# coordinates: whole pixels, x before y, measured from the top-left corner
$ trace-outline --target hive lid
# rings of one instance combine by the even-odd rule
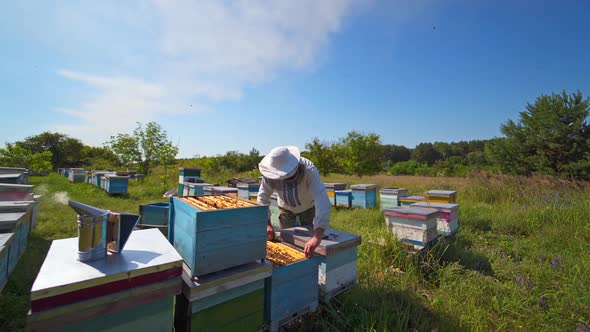
[[[430,190],[426,193],[430,196],[441,196],[445,197],[449,196],[456,195],[457,192],[452,190]]]
[[[0,210],[4,210],[19,209],[27,210],[28,208],[33,207],[31,206],[37,202],[33,201],[0,201]],[[17,212],[19,211],[14,211]]]
[[[416,195],[412,196],[409,196],[401,198],[400,200],[407,200],[422,201],[425,197],[423,196]]]
[[[337,195],[347,195],[352,194],[352,189],[348,189],[346,190],[336,190],[335,193]]]
[[[346,186],[345,183],[324,183],[325,188],[328,189],[340,190],[344,190]]]
[[[387,194],[392,194],[407,193],[407,189],[405,188],[382,188],[380,191],[380,193]]]
[[[412,207],[421,207],[428,208],[443,209],[447,209],[453,211],[458,210],[459,206],[459,204],[450,203],[446,203],[426,202],[417,202],[413,204],[412,203]]]
[[[438,215],[439,211],[435,209],[430,208],[408,207],[392,207],[394,208],[385,209],[384,212],[385,215],[389,215],[402,217],[406,217],[412,219],[411,216],[418,216],[423,217],[426,219],[434,218]]]
[[[5,178],[3,179],[17,178],[23,176],[23,173],[3,173],[5,174],[0,174],[0,179]]]
[[[96,298],[117,290],[122,291],[129,290],[136,286],[156,283],[168,280],[175,277],[179,278],[181,274],[182,258],[162,234],[159,230],[155,229],[133,231],[126,244],[126,249],[119,254],[109,254],[103,259],[87,262],[78,261],[78,238],[70,238],[53,241],[32,287],[31,294],[32,306],[38,300],[48,298],[57,298],[57,296],[71,293],[89,295]],[[149,278],[149,282],[145,281]]]
[[[315,251],[318,254],[325,256],[329,256],[350,248],[360,245],[362,236],[334,229],[329,229],[324,232],[324,237]],[[293,227],[291,228],[282,229],[280,233],[281,239],[285,242],[304,249],[306,243],[312,238],[314,232],[304,227]]]
[[[26,212],[9,212],[7,213],[0,213],[0,223],[6,223],[18,221],[26,215]]]
[[[375,184],[354,184],[356,185],[351,185],[350,188],[354,190],[361,190],[376,189],[377,187],[377,185]]]
[[[0,246],[7,246],[14,238],[14,233],[0,233]]]

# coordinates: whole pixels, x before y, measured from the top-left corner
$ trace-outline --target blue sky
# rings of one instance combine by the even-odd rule
[[[16,141],[43,131],[60,131],[91,145],[100,145],[116,132],[131,132],[138,122],[158,121],[180,149],[180,156],[211,155],[233,150],[246,152],[254,147],[265,153],[275,145],[292,144],[302,147],[314,137],[333,141],[351,131],[376,132],[385,144],[401,144],[412,147],[421,142],[485,139],[500,135],[499,126],[509,118],[516,119],[519,111],[543,93],[580,90],[590,96],[590,1],[526,1],[410,0],[186,1],[151,0],[147,1],[42,2],[25,0],[5,3],[0,15],[0,144]]]

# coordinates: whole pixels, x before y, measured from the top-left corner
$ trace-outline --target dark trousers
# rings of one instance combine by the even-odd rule
[[[315,206],[298,214],[296,214],[288,210],[279,207],[279,221],[281,229],[288,228],[296,226],[296,219],[298,216],[302,227],[305,227],[309,229],[313,229],[313,222],[315,215]]]

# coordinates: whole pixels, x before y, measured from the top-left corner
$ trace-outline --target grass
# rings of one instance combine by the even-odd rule
[[[521,178],[481,175],[464,179],[379,176],[363,178],[336,175],[325,178],[326,182],[376,183],[382,186],[404,186],[413,194],[419,194],[428,189],[452,188],[458,190],[460,207],[460,231],[453,237],[440,241],[423,256],[412,253],[402,246],[385,230],[383,216],[379,210],[333,210],[331,222],[333,227],[361,235],[363,239],[359,251],[357,287],[333,300],[330,304],[321,306],[319,311],[292,325],[291,330],[392,331],[401,330],[436,331],[480,330],[575,330],[590,322],[590,198],[590,188],[586,185],[541,178]],[[57,202],[67,195],[71,199],[112,210],[138,213],[139,204],[162,201],[158,175],[149,178],[143,183],[131,183],[128,197],[110,197],[94,186],[83,184],[71,184],[63,177],[54,174],[43,178],[31,178],[36,192],[44,195],[37,227],[31,232],[29,245],[0,297],[0,331],[18,331],[24,329],[32,284],[48,250],[51,240],[76,236],[75,214],[71,208]]]

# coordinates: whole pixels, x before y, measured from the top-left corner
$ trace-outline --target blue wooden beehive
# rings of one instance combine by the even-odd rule
[[[10,256],[10,251],[13,244],[14,237],[14,233],[0,233],[0,291],[2,290],[6,283],[8,279],[9,275],[12,271],[16,262],[12,265],[9,270],[10,260],[9,262]]]
[[[120,194],[127,193],[128,189],[128,184],[129,176],[119,176],[111,174],[105,174],[102,179],[101,186],[103,187],[104,191],[110,194]]]
[[[265,319],[271,331],[278,331],[280,326],[308,312],[315,312],[318,306],[318,266],[321,259],[317,256],[307,259],[300,252],[281,243],[268,243],[270,253],[276,245],[283,250],[292,250],[291,257],[297,257],[298,254],[304,257],[302,259],[286,265],[275,264],[270,255],[267,255],[267,259],[273,262],[273,267],[272,276],[265,281]]]
[[[264,327],[264,303],[265,297],[264,280],[271,276],[272,266],[269,262],[261,261],[238,266],[196,278],[191,278],[190,271],[186,266],[183,275],[183,294],[176,296],[175,325],[175,331],[179,332],[200,331],[259,331]]]
[[[350,190],[341,190],[335,191],[335,205],[339,207],[345,207],[349,208],[352,207],[353,196],[352,191],[352,190],[348,189]]]
[[[318,283],[320,299],[326,302],[343,292],[351,288],[356,284],[357,276],[357,249],[361,242],[361,236],[333,229],[329,229],[325,231],[323,239],[318,247],[314,252],[319,255],[320,261],[318,275]],[[281,239],[285,242],[295,246],[302,250],[313,235],[311,231],[303,227],[295,227],[281,230]]]
[[[160,230],[164,236],[168,237],[169,211],[169,207],[170,203],[166,202],[157,202],[148,204],[140,205],[139,210],[140,216],[141,216],[138,227],[143,228],[156,228]]]
[[[238,191],[237,194],[239,198],[246,199],[246,200],[250,199],[250,195],[251,193],[255,193],[257,194],[259,190],[260,184],[254,183],[238,183],[237,186]]]
[[[213,184],[205,183],[185,183],[185,189],[186,191],[188,187],[188,191],[186,195],[183,196],[197,196],[204,195],[205,193],[205,189],[213,186]]]
[[[9,273],[11,273],[19,259],[26,250],[29,230],[29,216],[23,212],[15,212],[13,213],[0,213],[0,233],[14,233],[14,238],[9,255],[9,263],[8,267]]]
[[[266,238],[266,228],[268,216],[268,207],[245,200],[218,195],[220,196],[172,197],[170,201],[170,228],[169,239],[180,254],[190,269],[193,277],[219,271],[228,268],[265,258]],[[229,202],[224,206],[214,207],[206,202],[221,201]]]
[[[368,208],[375,208],[377,201],[377,195],[376,193],[377,185],[373,184],[357,184],[355,185],[351,185],[352,195],[353,195],[352,204],[353,207]]]
[[[329,198],[332,205],[336,205],[336,196],[335,191],[341,190],[345,190],[345,186],[347,186],[343,183],[324,183],[326,190],[326,192]]]

